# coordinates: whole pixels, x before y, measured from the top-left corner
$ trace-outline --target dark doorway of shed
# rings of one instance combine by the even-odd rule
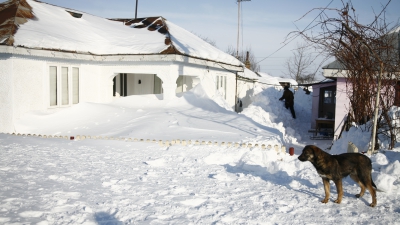
[[[336,86],[332,86],[328,87],[322,88],[320,90],[320,96],[319,113],[318,117],[320,118],[333,119],[335,118],[335,114],[336,96]]]
[[[124,73],[120,73],[114,77],[113,82],[113,96],[127,96],[134,95],[157,94],[162,94],[162,83],[161,79],[154,74],[138,74]]]
[[[177,84],[176,93],[182,93],[190,90],[199,83],[199,78],[195,76],[180,75],[177,80],[176,83]]]

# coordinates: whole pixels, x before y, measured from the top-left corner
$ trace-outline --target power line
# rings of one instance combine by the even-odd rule
[[[272,53],[268,56],[261,60],[256,63],[258,63],[268,58],[274,54],[279,51],[284,47],[287,45],[299,36],[301,34],[298,34],[293,37],[286,43],[278,49]],[[323,13],[325,9],[329,7],[329,5],[335,0],[331,0],[331,1],[316,17],[305,27],[307,28],[304,28],[302,32],[304,32],[318,17]]]
[[[271,58],[288,58],[286,57],[268,57]],[[260,56],[258,57],[253,57],[256,58],[265,58],[265,56]]]

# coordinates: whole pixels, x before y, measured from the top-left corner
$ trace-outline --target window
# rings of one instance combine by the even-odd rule
[[[226,93],[227,93],[226,89],[227,85],[226,86],[227,78],[228,77],[224,76],[224,96],[226,100]]]
[[[335,101],[336,99],[336,91],[332,90],[324,90],[324,96],[323,103],[327,104],[336,103]]]
[[[68,81],[68,67],[62,67],[62,78],[61,82],[62,88],[62,105],[69,105],[69,98]]]
[[[227,77],[225,76],[217,76],[216,79],[216,89],[223,95],[224,99],[226,99],[227,87],[226,82],[227,84]]]
[[[54,66],[49,66],[49,98],[50,102],[49,106],[53,107],[66,106],[79,103],[79,67],[74,67],[60,66],[62,67]]]
[[[75,104],[79,103],[79,68],[75,67],[73,67],[72,70],[72,89],[73,87],[72,94],[73,102],[71,103]]]
[[[50,106],[56,106],[57,104],[57,67],[53,66],[51,66],[50,69],[50,102]]]

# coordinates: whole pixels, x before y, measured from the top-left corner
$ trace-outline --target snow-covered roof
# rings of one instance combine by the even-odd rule
[[[256,73],[247,68],[246,69],[245,67],[243,72],[239,72],[238,75],[244,78],[250,79],[252,80],[256,80],[260,78]]]
[[[336,69],[341,70],[345,69],[344,65],[337,60],[334,61],[322,67],[322,69]]]
[[[0,45],[70,52],[98,55],[140,55],[163,54],[176,54],[238,66],[243,64],[234,57],[216,48],[190,32],[161,17],[155,17],[131,20],[119,21],[103,18],[79,11],[60,7],[34,0],[10,0],[0,4]]]
[[[334,61],[322,67],[323,71],[323,76],[327,78],[333,78],[342,77],[346,77],[347,71],[345,68],[345,66],[337,60]]]
[[[298,85],[298,81],[297,83],[294,79],[290,78],[278,78],[279,83],[290,83],[292,85]]]
[[[259,81],[266,84],[277,85],[279,85],[278,77],[274,77],[269,75],[269,74],[261,72],[256,73],[260,76]]]
[[[318,82],[307,84],[307,86],[313,86],[311,87],[315,88],[322,85],[323,86],[327,84],[331,84],[332,83],[333,85],[336,84],[336,80],[330,79],[331,78],[327,78],[323,80]]]
[[[400,33],[400,25],[397,25],[393,27],[392,30],[389,31],[389,33]]]
[[[292,85],[298,85],[298,84],[294,79],[288,78],[275,77],[263,72],[258,72],[256,73],[260,76],[259,81],[266,84],[275,85],[281,85],[281,83],[289,83]]]

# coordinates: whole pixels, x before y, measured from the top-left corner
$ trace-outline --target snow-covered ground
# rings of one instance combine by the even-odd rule
[[[374,181],[381,191],[377,193],[378,204],[374,209],[368,206],[371,201],[369,191],[359,200],[353,196],[359,192],[359,188],[349,177],[344,180],[344,198],[340,205],[332,202],[336,197],[336,188],[331,184],[331,201],[326,204],[320,203],[324,195],[321,179],[309,162],[300,162],[297,158],[305,144],[315,144],[325,150],[331,146],[331,141],[317,141],[309,139],[311,97],[300,90],[295,93],[296,120],[292,119],[290,113],[278,99],[282,94],[282,90],[271,87],[257,87],[253,104],[238,114],[224,108],[223,100],[216,96],[209,98],[198,85],[195,89],[172,101],[161,101],[155,96],[133,96],[117,99],[109,104],[82,103],[62,111],[46,112],[33,112],[24,116],[16,126],[16,133],[62,136],[84,135],[90,139],[72,141],[59,138],[46,138],[0,134],[0,224],[229,224],[400,224],[399,189],[400,165],[400,148],[390,151],[384,150],[372,156]],[[363,151],[369,134],[353,128],[331,147],[330,153],[341,153],[347,151],[347,141],[352,141]],[[274,146],[295,147],[295,156],[276,152]],[[186,145],[178,144],[165,147],[165,141],[186,140]],[[164,146],[145,140],[163,140]],[[201,145],[201,141],[212,142],[212,145]],[[104,140],[105,137],[119,138],[119,140]],[[128,139],[144,141],[124,141],[120,138]],[[262,144],[271,148],[261,149]]]

